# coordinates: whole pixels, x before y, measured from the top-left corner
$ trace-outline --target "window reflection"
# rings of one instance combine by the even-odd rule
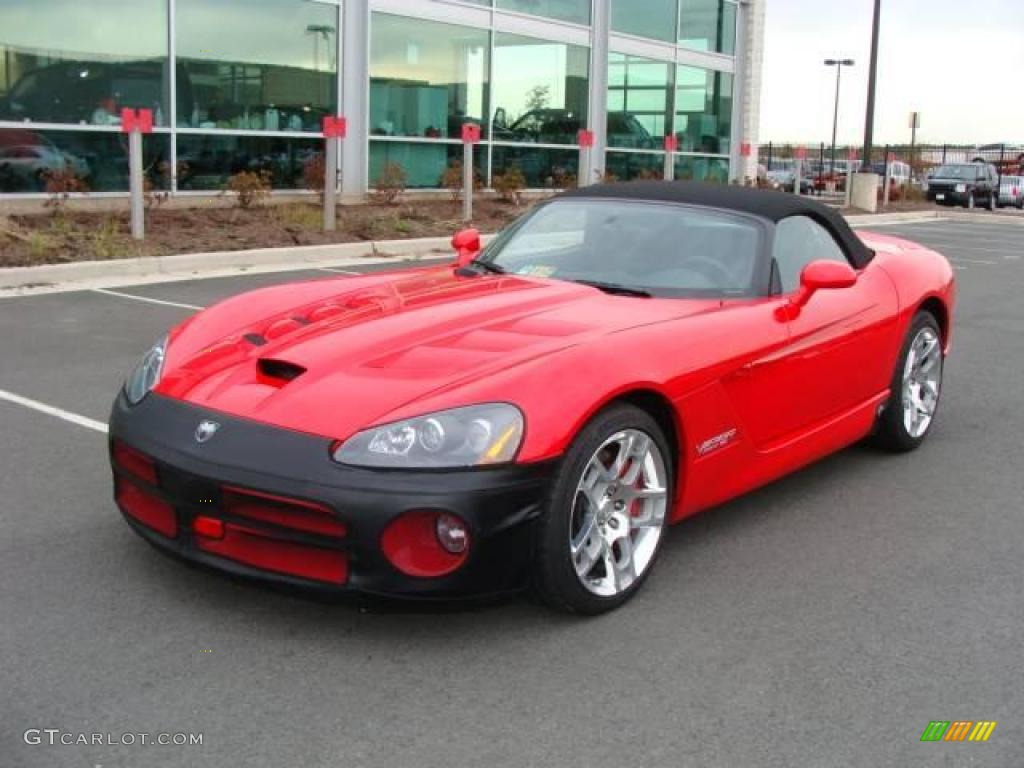
[[[692,156],[678,156],[675,163],[675,178],[679,180],[686,180],[703,181],[727,184],[729,175],[729,161],[724,158]]]
[[[494,145],[492,152],[492,176],[504,173],[513,167],[517,167],[523,175],[529,188],[549,188],[562,189],[576,186],[579,167],[579,150],[547,148],[523,145],[516,146]]]
[[[585,25],[590,23],[591,0],[496,0],[496,8],[552,18]]]
[[[731,55],[735,52],[736,5],[728,0],[680,0],[679,44],[699,50],[725,53]]]
[[[611,13],[611,31],[665,41],[674,42],[676,38],[677,16],[678,9],[676,0],[612,0]]]
[[[620,152],[609,151],[606,157],[606,172],[621,181],[628,181],[638,179],[664,179],[664,172],[665,158],[664,154],[648,153]]]
[[[282,131],[319,131],[323,115],[335,113],[336,95],[338,8],[323,4],[294,0],[177,0],[177,55],[181,71],[178,76],[178,125],[189,128]]]
[[[181,190],[207,190],[222,189],[230,176],[241,171],[262,171],[268,173],[273,189],[295,189],[303,187],[302,175],[305,164],[322,150],[322,141],[311,139],[275,136],[189,135],[177,136],[178,184]]]
[[[496,141],[561,144],[576,144],[579,130],[587,126],[589,52],[587,48],[525,37],[499,33],[495,34],[493,102],[495,106],[493,117],[493,134]]]
[[[118,125],[122,107],[152,108],[157,125],[166,125],[167,15],[165,0],[105,0],[101,9],[80,0],[1,0],[0,5],[0,120]]]
[[[128,144],[126,134],[108,132],[64,131],[41,131],[30,128],[0,128],[0,193],[37,193],[45,191],[47,173],[69,172],[84,182],[90,192],[124,191],[128,189]],[[143,143],[143,162],[145,173],[156,188],[169,187],[169,140],[166,134],[152,134],[145,137]]]
[[[671,65],[643,58],[612,53],[609,62],[609,74],[607,132],[608,145],[612,147],[659,149],[663,146],[663,138],[667,133],[671,115],[670,97],[671,93]]]
[[[486,113],[489,33],[485,30],[375,13],[372,18],[370,76],[370,131],[372,135],[422,137],[431,138],[460,137],[463,122],[483,123]]]
[[[731,74],[680,65],[677,70],[674,132],[679,141],[679,150],[685,152],[700,152],[716,154],[728,154],[730,150],[733,81]]]
[[[464,151],[462,144],[382,141],[371,141],[369,160],[369,185],[372,191],[386,163],[394,163],[401,167],[406,175],[406,187],[411,188],[436,188],[441,186],[441,178],[447,166],[454,160],[462,161]],[[474,166],[483,177],[486,160],[486,149],[478,144],[474,150]]]

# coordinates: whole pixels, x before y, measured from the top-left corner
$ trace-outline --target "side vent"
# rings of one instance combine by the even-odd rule
[[[260,358],[258,362],[259,373],[266,383],[276,386],[282,386],[304,374],[306,369],[296,364],[286,361],[268,358]]]

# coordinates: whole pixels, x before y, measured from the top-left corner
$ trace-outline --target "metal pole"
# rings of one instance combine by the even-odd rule
[[[137,127],[129,133],[129,160],[131,207],[131,233],[133,238],[137,240],[143,240],[145,231],[144,214],[143,168],[142,145],[142,133]]]
[[[335,137],[326,137],[325,142],[324,173],[324,196],[323,227],[324,231],[336,231],[337,205],[337,168],[340,139]]]
[[[1001,144],[1000,149],[1000,158],[998,167],[997,196],[1001,191],[1002,178],[1005,156],[1005,144]],[[998,201],[996,206],[998,209]]]
[[[871,57],[870,64],[863,155],[864,163],[870,165],[872,152],[877,72],[881,5],[881,0],[875,0],[872,34]]]
[[[772,166],[773,146],[772,142],[768,142],[768,157],[767,170],[770,171],[772,170]]]
[[[663,178],[667,181],[674,181],[674,153],[666,149],[664,161]]]
[[[467,223],[472,221],[473,215],[473,146],[471,142],[465,140],[464,145],[463,172],[463,221]]]
[[[890,154],[890,146],[886,144],[884,158],[883,194],[883,207],[888,207],[890,200],[890,162],[889,158]]]
[[[794,187],[794,194],[800,197],[801,193],[802,171],[802,159],[797,156],[794,160],[794,175],[793,179]]]
[[[836,148],[837,138],[838,113],[840,92],[841,73],[843,66],[841,62],[836,62],[836,68],[837,72],[833,129],[831,151],[831,167],[830,172],[833,177],[835,176]]]

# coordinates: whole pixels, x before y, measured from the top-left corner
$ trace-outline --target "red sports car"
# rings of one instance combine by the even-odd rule
[[[116,399],[109,425],[116,502],[135,531],[165,552],[224,571],[333,593],[368,593],[409,598],[454,598],[511,592],[529,586],[555,607],[593,615],[629,600],[652,569],[669,524],[779,477],[869,435],[891,450],[910,451],[925,439],[936,415],[954,304],[954,273],[944,257],[912,243],[878,235],[856,236],[840,216],[815,202],[782,193],[685,183],[643,182],[586,187],[537,206],[481,249],[476,231],[456,234],[457,261],[450,265],[281,285],[231,298],[184,321],[146,354]]]

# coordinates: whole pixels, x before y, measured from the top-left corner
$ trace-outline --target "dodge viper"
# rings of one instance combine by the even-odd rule
[[[653,569],[669,524],[755,488],[866,437],[895,452],[919,447],[934,423],[950,339],[955,293],[954,274],[945,257],[911,242],[881,235],[856,235],[836,212],[807,199],[776,192],[679,182],[640,182],[583,187],[539,204],[482,247],[479,233],[465,229],[453,238],[456,259],[446,265],[280,285],[230,298],[183,321],[145,354],[114,401],[108,434],[116,503],[132,528],[160,550],[218,570],[328,593],[448,600],[531,589],[557,609],[593,615],[614,608],[633,596]]]

